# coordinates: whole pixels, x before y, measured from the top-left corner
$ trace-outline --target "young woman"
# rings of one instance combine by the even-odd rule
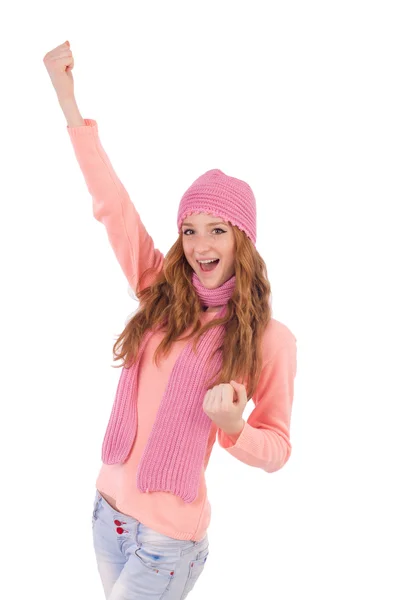
[[[290,330],[271,316],[270,289],[265,263],[256,250],[256,201],[250,185],[215,168],[198,177],[181,198],[177,216],[178,238],[165,257],[155,246],[100,142],[97,121],[81,117],[75,101],[71,69],[75,66],[68,41],[46,54],[44,61],[66,118],[68,134],[92,199],[95,218],[105,226],[112,249],[140,306],[128,321],[113,347],[115,360],[122,360],[120,379],[102,446],[102,466],[97,479],[92,523],[94,548],[106,598],[112,600],[141,600],[154,597],[169,600],[184,600],[203,571],[209,552],[208,529],[211,513],[205,482],[205,472],[216,437],[220,446],[240,461],[270,473],[282,468],[291,454],[290,423],[297,359],[296,338]],[[242,416],[247,400],[252,398],[255,407],[246,422]]]

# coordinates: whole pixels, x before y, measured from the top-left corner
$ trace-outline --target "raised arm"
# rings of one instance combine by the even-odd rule
[[[93,213],[95,218],[105,226],[109,240],[118,261],[132,289],[136,293],[138,280],[144,271],[149,268],[155,268],[154,272],[143,280],[142,288],[149,286],[163,267],[164,255],[156,248],[125,188],[115,172],[107,155],[102,146],[98,133],[98,126],[95,120],[89,119],[84,119],[84,125],[74,127],[66,126],[73,145],[74,151],[93,201]]]
[[[162,253],[154,247],[153,241],[144,226],[126,190],[114,170],[100,142],[97,123],[91,119],[83,119],[79,111],[75,98],[72,71],[75,62],[68,41],[47,53],[43,60],[57,95],[59,103],[67,121],[67,129],[74,148],[74,151],[93,201],[93,212],[96,219],[104,224],[111,245],[118,261],[134,293],[136,293],[139,279],[147,269],[154,268],[153,272],[147,274],[142,282],[142,289],[150,285],[162,268],[164,258]]]

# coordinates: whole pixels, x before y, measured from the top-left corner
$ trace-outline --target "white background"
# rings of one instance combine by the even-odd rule
[[[243,465],[216,444],[206,475],[213,516],[208,533],[211,546],[210,559],[190,598],[344,600],[355,598],[396,599],[395,439],[396,399],[396,156],[396,3],[383,1],[167,2],[26,2],[9,5],[1,20],[1,267],[1,439],[2,597],[39,599],[103,598],[91,540],[91,516],[102,441],[121,370],[113,368],[112,345],[136,305],[127,292],[128,285],[112,252],[103,226],[93,218],[91,199],[76,160],[59,104],[42,59],[48,51],[69,39],[75,60],[74,75],[76,98],[83,117],[97,120],[101,142],[157,247],[165,254],[177,237],[176,216],[180,198],[192,181],[207,169],[218,168],[250,183],[258,202],[258,249],[266,263],[273,293],[273,316],[287,325],[298,339],[298,369],[291,427],[292,456],[283,469],[272,474]],[[250,401],[244,419],[254,407]]]

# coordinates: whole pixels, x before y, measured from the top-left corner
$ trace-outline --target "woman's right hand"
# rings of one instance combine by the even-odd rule
[[[74,60],[70,49],[70,45],[67,40],[65,43],[55,48],[47,53],[44,58],[43,61],[50,77],[53,85],[60,100],[74,97],[74,84],[72,72],[74,65]]]

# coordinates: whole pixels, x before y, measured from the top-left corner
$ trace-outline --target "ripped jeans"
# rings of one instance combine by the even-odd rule
[[[209,552],[208,534],[201,541],[189,541],[174,539],[151,529],[132,517],[123,514],[112,508],[97,489],[95,497],[92,524],[93,540],[98,569],[104,590],[106,600],[184,600],[193,588],[204,568]]]

